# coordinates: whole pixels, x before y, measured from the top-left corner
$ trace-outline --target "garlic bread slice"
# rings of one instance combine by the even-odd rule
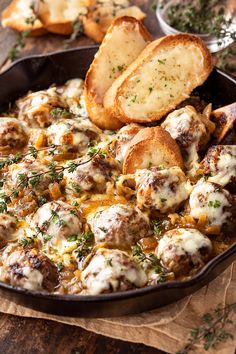
[[[47,32],[43,27],[43,25],[39,19],[37,19],[32,9],[32,4],[31,0],[14,0],[6,7],[2,13],[2,27],[9,27],[20,32],[31,30],[30,35],[35,36],[41,35]]]
[[[110,117],[103,108],[103,99],[106,92],[112,84],[122,73],[137,57],[151,39],[151,37],[142,23],[134,18],[125,16],[116,19],[110,27],[87,73],[85,81],[85,94],[86,106],[90,119],[99,127],[103,129],[109,129],[114,130],[120,128],[123,124],[114,116]]]
[[[195,36],[187,34],[178,34],[164,37],[150,43],[142,52],[138,57],[111,86],[106,93],[104,99],[104,106],[111,118],[115,117],[125,123],[135,122],[138,123],[146,123],[158,120],[161,118],[189,96],[193,89],[200,85],[206,80],[212,69],[212,62],[210,53],[202,40]]]
[[[161,165],[166,168],[174,166],[177,166],[184,170],[184,165],[182,156],[179,147],[175,141],[168,132],[158,126],[157,127],[145,128],[139,131],[132,140],[127,150],[124,158],[123,167],[123,174],[130,174],[134,173],[138,169],[143,169]]]

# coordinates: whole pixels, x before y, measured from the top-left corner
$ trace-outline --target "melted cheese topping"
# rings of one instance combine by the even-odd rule
[[[137,208],[133,208],[133,206],[117,204],[112,206],[105,208],[97,212],[93,215],[88,218],[88,222],[94,234],[96,242],[105,242],[109,243],[114,244],[121,248],[126,248],[135,243],[139,241],[142,237],[146,237],[149,232],[149,222],[148,217],[144,214]]]
[[[227,220],[227,218],[231,216],[229,209],[231,205],[229,201],[229,192],[225,190],[217,188],[217,186],[209,182],[200,182],[194,187],[189,199],[190,211],[190,215],[198,220],[202,216],[206,215],[207,217],[208,224],[212,226],[222,226]]]
[[[192,229],[181,229],[170,230],[163,236],[159,242],[157,250],[157,256],[162,260],[164,264],[168,264],[172,261],[174,262],[178,262],[178,257],[189,255],[194,263],[197,263],[199,256],[201,259],[201,255],[199,252],[201,249],[206,248],[210,254],[212,247],[211,241],[199,231]]]
[[[209,166],[209,171],[211,175],[208,179],[208,181],[220,184],[220,185],[225,186],[231,181],[232,177],[236,177],[236,145],[228,145],[226,146],[222,146],[218,156],[217,156],[215,160],[213,156],[212,160],[210,157]]]
[[[43,231],[43,235],[42,233],[38,234],[41,239],[42,243],[46,243],[47,246],[51,246],[57,249],[61,252],[66,251],[64,250],[68,248],[68,244],[65,242],[68,237],[72,235],[79,235],[82,231],[82,223],[76,210],[68,204],[61,201],[45,203],[43,206],[39,208],[32,218],[31,227],[36,229],[39,228]]]
[[[206,137],[207,131],[206,126],[202,121],[200,116],[191,105],[186,107],[176,110],[170,113],[162,124],[162,127],[169,132],[172,138],[176,140],[182,150],[185,162],[186,168],[194,171],[196,162],[198,162],[198,151],[200,147],[200,142],[205,135]]]
[[[120,105],[126,116],[138,119],[142,119],[143,116],[148,117],[158,112],[163,110],[163,106],[167,105],[171,107],[173,101],[173,109],[177,97],[183,99],[187,98],[187,93],[190,93],[190,83],[199,83],[198,73],[200,76],[203,65],[203,57],[201,51],[194,45],[186,47],[184,43],[179,43],[174,47],[158,50],[158,55],[153,55],[152,59],[145,62],[138,68],[133,76],[125,86],[125,92],[119,92],[122,94],[118,98]],[[194,77],[192,69],[194,65],[196,74]],[[185,55],[186,50],[188,54]],[[170,90],[172,94],[170,95]]]
[[[103,54],[99,55],[96,65],[96,74],[93,74],[92,78],[91,88],[92,86],[97,94],[96,98],[98,103],[102,103],[105,93],[114,81],[127,67],[139,54],[144,48],[147,44],[142,35],[139,28],[138,24],[135,24],[131,31],[129,27],[130,24],[124,23],[118,26],[113,29],[112,34],[107,33],[105,45],[101,44],[100,50]],[[125,46],[125,50],[121,49]],[[131,45],[127,45],[128,42]]]
[[[137,170],[135,174],[135,179],[137,187],[137,198],[138,206],[142,208],[143,207],[156,209],[163,213],[167,212],[169,210],[177,208],[180,204],[182,202],[187,199],[191,189],[191,185],[187,181],[185,175],[179,167],[172,167],[168,169],[158,170],[158,168],[151,168],[151,170]]]
[[[135,262],[130,260],[129,256],[124,252],[117,250],[110,250],[100,249],[95,255],[81,275],[81,280],[85,289],[84,294],[96,295],[101,294],[106,292],[127,290],[136,287],[143,287],[147,282],[147,277],[145,273]]]

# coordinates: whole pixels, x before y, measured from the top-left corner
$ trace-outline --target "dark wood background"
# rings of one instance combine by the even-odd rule
[[[0,354],[103,354],[161,354],[162,352],[141,344],[134,344],[98,335],[75,326],[66,325],[52,321],[18,317],[4,314],[0,314]],[[20,57],[33,54],[45,53],[63,49],[64,43],[64,38],[60,36],[47,34],[46,36],[35,38],[28,38],[25,46],[20,54]],[[0,27],[0,67],[10,65],[7,61],[8,53],[16,41],[17,33],[10,29],[4,29]],[[149,29],[154,36],[161,35],[154,13],[149,8],[149,2],[143,3],[142,8],[149,13],[147,21]],[[70,47],[77,47],[77,46],[94,44],[92,40],[82,36],[74,42]],[[10,3],[10,0],[0,0],[0,12]],[[141,1],[137,0],[135,2],[141,4]]]

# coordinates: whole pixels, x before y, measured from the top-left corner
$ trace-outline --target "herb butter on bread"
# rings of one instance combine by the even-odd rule
[[[187,34],[178,34],[164,37],[154,41],[147,46],[138,57],[122,74],[118,79],[116,79],[106,93],[104,99],[104,106],[110,117],[115,117],[125,123],[135,122],[140,123],[146,123],[158,120],[176,107],[180,103],[186,99],[194,89],[205,81],[212,69],[212,62],[210,53],[202,40],[195,36]]]
[[[104,109],[103,104],[103,99],[106,92],[112,84],[138,56],[150,41],[151,37],[141,22],[131,17],[124,16],[116,19],[110,27],[87,73],[85,81],[85,94],[86,106],[90,119],[99,127],[103,129],[118,129],[124,124],[113,116],[109,116]]]

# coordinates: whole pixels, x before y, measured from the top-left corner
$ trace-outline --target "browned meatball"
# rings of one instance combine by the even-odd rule
[[[27,126],[35,128],[44,128],[50,125],[60,116],[59,112],[62,112],[64,106],[60,99],[60,98],[56,91],[56,88],[50,88],[50,89],[33,93],[30,93],[16,101],[16,104],[19,110],[18,118],[24,122]]]
[[[0,248],[1,248],[6,245],[9,241],[13,240],[16,236],[14,236],[16,229],[17,223],[17,219],[13,216],[8,214],[0,213]]]
[[[77,151],[80,153],[84,153],[88,150],[89,144],[100,141],[99,134],[101,133],[100,129],[99,129],[88,120],[84,119],[74,118],[76,119],[60,119],[49,127],[48,126],[47,133],[48,143],[54,145],[62,145],[73,151]]]
[[[44,245],[45,243],[58,250],[63,252],[65,245],[65,243],[68,237],[72,235],[80,235],[82,232],[82,225],[81,216],[79,212],[69,204],[61,201],[52,201],[54,202],[49,202],[40,207],[33,216],[30,224],[32,228],[36,230],[40,230],[38,237]]]
[[[0,118],[0,148],[20,148],[26,145],[28,141],[28,135],[26,129],[18,119],[14,118],[13,118],[4,117]]]
[[[31,290],[45,290],[51,292],[55,289],[59,282],[59,277],[57,267],[51,262],[49,258],[45,256],[42,252],[35,248],[30,249],[28,248],[23,248],[19,246],[13,246],[9,245],[4,251],[2,255],[1,260],[3,264],[0,268],[0,277],[1,281],[7,282],[11,284]]]
[[[166,232],[159,242],[156,252],[158,257],[161,261],[162,265],[170,272],[174,272],[176,276],[180,276],[192,274],[202,267],[207,261],[211,255],[212,247],[211,241],[204,235],[200,231],[193,229],[185,229],[182,228],[178,229],[174,229]]]
[[[235,229],[236,221],[236,207],[234,198],[227,190],[223,189],[220,185],[213,183],[209,182],[199,181],[194,187],[190,195],[189,202],[190,211],[190,215],[197,220],[204,217],[206,226],[209,227],[209,233],[214,233],[214,229],[216,230],[215,233],[218,233],[221,228],[226,234],[231,233]]]
[[[184,158],[186,167],[189,171],[190,170],[194,169],[194,165],[198,160],[198,152],[202,146],[204,146],[209,140],[211,131],[214,129],[213,124],[205,116],[198,113],[193,106],[186,106],[170,113],[162,124],[162,127],[169,132],[173,139],[175,139],[181,149],[182,154]]]
[[[200,169],[202,169],[204,173],[208,175],[208,181],[216,183],[224,186],[231,182],[236,183],[236,145],[219,145],[217,146],[213,146],[209,149],[205,158],[201,163]]]
[[[190,191],[190,185],[186,178],[184,172],[178,167],[172,167],[168,169],[163,167],[154,167],[149,170],[145,169],[136,171],[135,176],[137,196],[137,203],[140,208],[147,208],[157,210],[162,213],[164,213],[176,210],[180,205],[180,204],[188,198]]]
[[[134,206],[128,205],[117,204],[98,211],[87,220],[94,234],[95,242],[99,243],[104,242],[114,245],[120,248],[129,248],[137,242],[142,238],[147,236],[150,234],[149,223],[148,217],[144,214],[137,208],[134,207]]]
[[[91,260],[88,266],[81,272],[81,281],[84,289],[83,294],[95,295],[118,291],[122,291],[145,286],[147,282],[147,277],[143,269],[135,261],[131,259],[127,253],[119,250],[111,250],[102,248],[98,250]]]
[[[114,176],[118,175],[118,170],[116,165],[103,158],[99,156],[95,156],[91,161],[83,165],[77,167],[76,169],[72,174],[66,170],[64,174],[66,182],[66,189],[68,193],[78,197],[82,191],[93,191],[99,193],[103,193],[106,191],[107,183],[112,181],[112,175]]]

